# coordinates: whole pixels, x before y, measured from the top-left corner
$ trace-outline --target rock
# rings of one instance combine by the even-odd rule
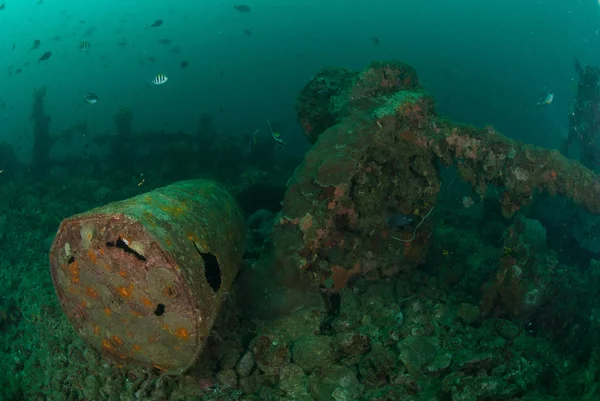
[[[285,399],[296,399],[302,396],[308,395],[307,384],[307,377],[301,367],[292,363],[282,368],[280,375],[280,380],[279,385],[280,389],[286,392],[286,396],[290,397]]]
[[[249,349],[242,357],[238,362],[236,366],[236,370],[237,374],[241,377],[245,377],[250,375],[255,365],[254,357],[251,351]]]
[[[359,364],[359,371],[362,378],[362,383],[370,387],[373,386],[379,386],[387,384],[389,373],[395,370],[396,366],[396,356],[392,350],[380,345],[375,345],[371,351],[363,357]]]
[[[475,354],[470,351],[466,350],[461,355],[455,356],[455,360],[454,365],[457,369],[463,372],[470,373],[474,373],[482,371],[487,371],[494,365],[494,358],[492,353],[483,353]]]
[[[287,365],[290,361],[290,352],[288,343],[275,336],[269,335],[262,335],[253,339],[250,347],[253,353],[256,364],[266,375],[270,375],[277,376],[283,366]]]
[[[438,352],[435,358],[423,368],[424,372],[434,375],[438,375],[441,374],[443,370],[447,369],[450,365],[452,361],[452,354],[449,352]]]
[[[420,375],[423,366],[433,361],[437,354],[437,348],[433,341],[427,337],[408,337],[396,345],[400,351],[399,359],[404,365],[409,373],[413,375]]]
[[[310,394],[318,401],[332,401],[332,394],[335,393],[339,397],[350,397],[349,400],[358,400],[364,390],[364,386],[357,379],[355,371],[349,368],[338,365],[323,366],[323,369],[317,374],[313,374],[309,377],[308,384]]]
[[[231,369],[225,369],[227,370],[222,370],[217,373],[216,377],[219,382],[225,386],[233,388],[237,387],[238,383],[238,378],[236,373],[235,370]]]
[[[351,356],[360,355],[364,354],[370,350],[370,339],[365,335],[360,333],[352,332],[346,332],[336,336],[336,341],[338,345],[338,351],[347,356]]]
[[[236,350],[231,349],[226,351],[224,355],[221,358],[219,362],[219,368],[222,370],[232,369],[236,366],[236,362],[240,359],[240,353]]]
[[[100,399],[100,392],[101,384],[96,376],[92,375],[88,375],[84,381],[83,396],[87,399]]]
[[[336,358],[335,357],[334,348],[330,337],[321,335],[311,335],[302,337],[293,343],[292,350],[292,358],[293,362],[302,368],[305,372],[310,373],[320,367],[330,365],[334,363]]]
[[[458,315],[461,320],[467,324],[471,324],[475,322],[480,316],[480,310],[479,306],[472,305],[467,303],[462,303],[459,307],[458,311]]]
[[[513,340],[518,337],[521,333],[521,328],[511,322],[507,320],[498,320],[496,324],[496,332],[502,337],[507,340]]]

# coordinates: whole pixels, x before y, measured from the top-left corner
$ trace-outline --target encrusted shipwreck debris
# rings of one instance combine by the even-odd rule
[[[587,65],[582,66],[576,58],[575,63],[575,69],[579,79],[577,91],[572,112],[569,116],[569,131],[568,136],[563,144],[563,152],[568,155],[573,145],[579,148],[580,160],[583,165],[597,171],[600,158],[600,143],[599,139],[600,125],[600,68]]]
[[[50,257],[52,277],[61,305],[77,332],[104,356],[121,364],[136,364],[172,373],[181,373],[194,363],[203,349],[220,307],[232,284],[245,248],[245,219],[234,198],[213,182],[202,180],[183,181],[122,201],[109,204],[63,221],[52,247]]]
[[[316,280],[331,292],[342,290],[353,275],[377,278],[412,268],[424,260],[431,234],[428,220],[441,188],[439,165],[456,165],[461,178],[471,184],[477,195],[484,197],[490,184],[501,189],[500,205],[504,216],[510,218],[521,208],[531,203],[536,193],[562,194],[593,213],[600,213],[600,180],[593,172],[555,151],[522,144],[502,136],[490,127],[479,129],[442,118],[436,114],[434,99],[419,83],[415,70],[403,62],[375,62],[359,74],[343,69],[326,69],[312,79],[301,92],[296,105],[299,121],[313,146],[291,179],[282,206],[282,217],[275,231],[276,249],[286,264],[316,272]],[[400,226],[387,224],[395,214],[393,221],[414,221],[412,225]]]

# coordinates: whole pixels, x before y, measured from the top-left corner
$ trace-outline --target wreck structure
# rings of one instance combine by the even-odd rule
[[[579,79],[576,95],[573,106],[573,109],[569,116],[569,130],[567,139],[563,142],[563,152],[568,155],[574,145],[579,150],[580,160],[583,165],[595,171],[600,167],[600,68],[587,65],[583,67],[577,59],[575,61],[575,69]]]
[[[274,235],[275,247],[280,266],[307,270],[324,293],[337,294],[355,277],[377,279],[408,271],[426,260],[432,236],[434,212],[441,188],[441,166],[455,166],[460,177],[472,186],[474,202],[482,201],[493,186],[500,192],[498,207],[508,220],[532,202],[537,194],[562,195],[594,214],[600,213],[600,180],[594,172],[554,150],[537,148],[506,138],[491,127],[480,129],[441,118],[436,112],[434,99],[422,86],[414,69],[407,64],[391,61],[373,63],[362,72],[356,72],[341,68],[328,68],[316,75],[300,93],[296,105],[298,119],[307,138],[314,144],[290,180]],[[515,223],[505,234],[507,252],[500,257],[497,274],[491,278],[481,306],[483,312],[489,311],[494,303],[500,302],[507,313],[523,320],[534,313],[552,286],[552,275],[544,274],[550,264],[536,261],[524,236],[524,224]],[[390,216],[397,220],[413,219],[413,224],[390,224]]]

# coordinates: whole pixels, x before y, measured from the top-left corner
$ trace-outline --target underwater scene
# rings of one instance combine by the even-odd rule
[[[253,0],[85,1],[63,0],[0,0],[0,401],[235,401],[467,401],[600,400],[600,0]]]

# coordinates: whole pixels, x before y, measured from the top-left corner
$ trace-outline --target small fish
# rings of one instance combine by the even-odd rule
[[[40,47],[41,41],[37,39],[33,42],[31,49],[30,47],[30,50],[32,50],[36,49]]]
[[[282,150],[285,145],[285,142],[283,141],[280,133],[278,132],[274,132],[271,125],[270,120],[267,120],[268,125],[273,138],[275,140],[277,147],[281,148]]]
[[[152,56],[149,56],[148,59],[148,61],[153,62],[153,63],[156,62],[156,58]]]
[[[180,63],[180,68],[183,69],[187,68],[189,64],[189,62],[185,60]]]
[[[284,141],[282,140],[281,135],[279,132],[272,132],[272,136],[273,138],[276,142],[277,147],[282,148],[286,145]]]
[[[167,82],[168,78],[165,74],[160,73],[156,75],[153,80],[150,81],[151,84],[156,85],[161,85]]]
[[[14,50],[16,46],[16,43],[13,43],[12,48],[12,50]]]
[[[84,96],[84,101],[89,104],[96,104],[99,98],[98,99],[98,95],[95,94],[90,92],[87,92]]]
[[[19,74],[23,71],[22,70],[21,68],[17,68],[15,71],[16,74]]]
[[[89,50],[90,46],[89,42],[87,41],[85,41],[80,43],[80,49],[81,51],[85,51]]]
[[[376,46],[379,46],[380,45],[380,41],[378,37],[374,36],[371,39],[372,43]]]
[[[243,30],[243,31],[246,36],[250,37],[252,36],[252,32],[250,30],[246,29]]]
[[[47,60],[51,57],[52,53],[50,51],[46,51],[38,60],[38,62],[39,62]]]
[[[171,44],[171,40],[167,38],[164,38],[159,41],[159,44],[167,45]]]
[[[251,10],[249,6],[245,5],[234,5],[234,9],[242,13],[249,13]]]
[[[546,88],[543,93],[539,96],[539,100],[538,101],[537,106],[544,106],[549,105],[552,103],[554,96],[555,95],[549,92],[548,92]]]
[[[163,20],[157,20],[153,22],[150,26],[151,27],[158,27],[162,25],[163,24]]]
[[[5,3],[1,3],[3,4],[0,4],[0,10],[4,10],[5,8]]]

